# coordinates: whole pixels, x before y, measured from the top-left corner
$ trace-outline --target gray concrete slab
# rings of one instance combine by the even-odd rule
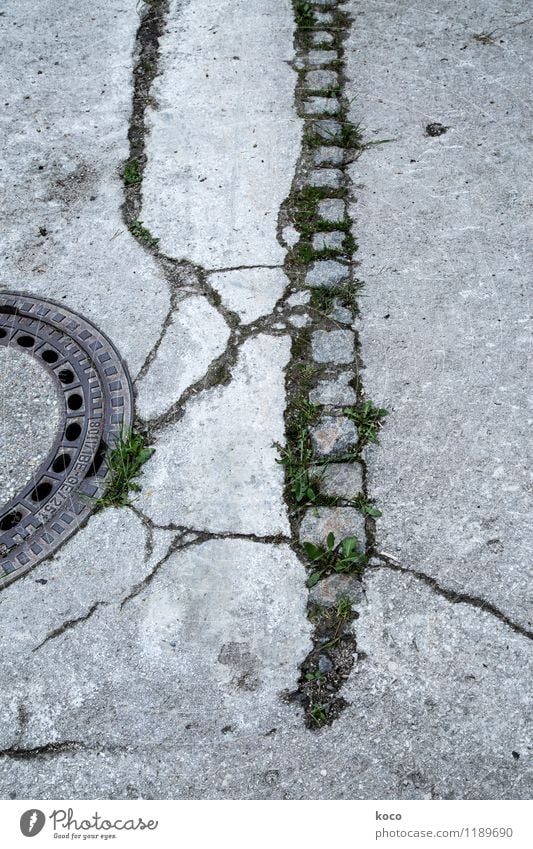
[[[160,74],[152,91],[158,106],[149,113],[151,132],[148,144],[148,163],[144,193],[144,218],[151,230],[160,237],[160,247],[166,254],[200,264],[209,269],[283,264],[284,253],[276,237],[279,207],[289,193],[299,150],[301,123],[292,107],[296,75],[287,63],[292,59],[294,22],[290,0],[236,0],[221,5],[217,0],[194,0],[186,4],[173,0],[161,46]]]
[[[364,9],[349,4],[356,17],[347,52],[353,119],[363,123],[368,140],[395,139],[364,154],[350,168],[358,202],[352,206],[360,265],[358,275],[367,283],[361,303],[365,392],[378,404],[391,410],[379,447],[368,449],[369,489],[384,509],[377,526],[377,543],[411,568],[424,571],[450,589],[486,599],[531,630],[532,620],[531,514],[533,509],[530,369],[531,365],[531,175],[529,143],[523,130],[530,119],[529,76],[526,69],[531,61],[531,23],[525,22],[521,3],[508,5],[446,2],[435,8],[380,2]],[[426,126],[436,120],[449,129],[437,138],[426,135]],[[498,28],[494,44],[482,44],[473,37]]]
[[[134,4],[127,8],[118,0],[92,5],[90,14],[76,2],[69,0],[59,6],[49,0],[8,0],[1,18],[3,72],[0,79],[2,110],[0,120],[5,144],[2,150],[2,225],[0,229],[0,287],[57,299],[86,316],[112,337],[135,376],[158,337],[170,303],[166,284],[152,257],[143,250],[126,229],[119,211],[124,198],[120,173],[128,152],[127,128],[131,109],[133,56],[132,47],[140,16]],[[144,319],[139,323],[139,306],[144,304]]]
[[[22,759],[0,758],[0,791],[21,798],[60,796],[130,798],[528,798],[532,773],[528,761],[530,705],[521,686],[532,677],[530,643],[484,611],[450,603],[409,575],[393,575],[382,569],[367,575],[356,629],[362,657],[343,693],[352,703],[336,724],[315,734],[303,729],[297,709],[278,700],[277,689],[293,685],[297,658],[307,650],[308,633],[302,614],[305,601],[291,550],[243,541],[211,542],[176,554],[162,566],[147,589],[122,608],[111,604],[32,654],[29,647],[23,674],[5,679],[5,702],[12,705],[15,739],[28,748],[69,739],[64,751],[51,751]],[[81,663],[86,672],[82,679],[74,671]],[[185,627],[194,639],[181,640]]]
[[[248,339],[242,346],[229,384],[206,391],[189,402],[183,418],[163,429],[154,442],[155,453],[145,467],[143,491],[138,504],[156,524],[163,525],[170,523],[196,530],[264,535],[289,534],[289,525],[283,495],[283,468],[276,462],[277,452],[274,443],[284,441],[283,413],[285,408],[284,369],[290,356],[290,340],[261,334]]]
[[[140,414],[144,419],[152,419],[163,414],[174,404],[178,402],[184,391],[203,377],[214,360],[224,352],[229,338],[230,331],[222,316],[204,297],[191,296],[180,302],[169,323],[158,347],[156,356],[147,371],[137,383],[137,407]]]

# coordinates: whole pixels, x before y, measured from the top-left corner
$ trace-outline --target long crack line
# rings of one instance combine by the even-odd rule
[[[452,590],[442,585],[434,578],[423,572],[406,567],[393,557],[385,552],[375,551],[374,556],[382,561],[382,565],[371,564],[368,569],[386,569],[407,575],[422,582],[432,589],[434,593],[444,598],[452,604],[464,604],[490,614],[506,625],[513,631],[528,639],[533,640],[533,631],[514,621],[494,605],[483,598]]]
[[[32,653],[34,653],[41,649],[45,644],[54,639],[83,622],[85,622],[92,617],[95,612],[102,606],[109,604],[111,602],[99,601],[93,604],[86,613],[78,617],[66,621],[60,626],[48,633],[41,643],[40,643],[32,649]]]

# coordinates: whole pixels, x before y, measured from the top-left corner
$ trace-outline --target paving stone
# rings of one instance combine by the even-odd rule
[[[307,290],[300,290],[290,295],[286,300],[287,304],[290,306],[303,306],[309,303],[311,299],[311,293]]]
[[[332,574],[321,580],[310,589],[309,594],[309,603],[319,605],[326,608],[336,608],[342,597],[348,597],[352,603],[357,605],[362,601],[363,595],[363,587],[361,582],[349,575],[340,573],[342,574]]]
[[[332,319],[340,323],[351,325],[353,328],[354,318],[352,311],[344,306],[336,299],[333,304],[333,308],[330,314]]]
[[[186,389],[204,376],[213,360],[223,353],[229,337],[229,328],[217,310],[211,306],[205,297],[193,296],[181,301],[168,327],[154,359],[145,375],[137,385],[137,408],[143,419],[151,419],[163,413],[178,400]],[[202,332],[198,333],[198,328],[202,328]]]
[[[306,72],[304,79],[304,87],[310,90],[324,90],[339,87],[339,77],[337,72],[332,70],[314,70]]]
[[[307,175],[306,180],[307,184],[314,187],[318,187],[336,189],[342,187],[343,175],[341,170],[328,168],[326,169],[316,169],[312,171]]]
[[[315,361],[321,363],[330,363],[343,364],[353,362],[355,355],[355,339],[354,334],[351,330],[339,329],[340,330],[329,331],[317,330],[312,335],[312,356]]]
[[[340,110],[340,103],[338,99],[334,97],[311,97],[303,102],[303,110],[306,115],[337,114]]]
[[[341,130],[341,125],[338,121],[331,119],[320,119],[313,122],[313,129],[316,135],[327,141],[336,141],[340,138]]]
[[[311,321],[310,317],[306,314],[296,314],[288,317],[289,322],[294,326],[300,328],[307,326]]]
[[[320,6],[328,8],[331,8],[337,5],[337,0],[313,0],[313,5],[316,6]]]
[[[315,233],[312,240],[313,248],[318,251],[326,249],[343,250],[343,243],[346,236],[345,232],[341,231],[329,231],[327,232],[323,232]]]
[[[183,5],[173,3],[162,35],[158,74],[151,91],[158,107],[147,109],[147,121],[150,128],[146,143],[147,162],[143,182],[143,221],[160,238],[159,247],[168,256],[187,260],[211,270],[242,266],[282,265],[285,253],[276,236],[279,208],[290,192],[295,167],[300,151],[302,123],[293,109],[295,73],[289,64],[293,57],[293,22],[284,8],[273,23],[271,8],[238,0],[228,9],[216,0],[194,0]]]
[[[347,499],[352,499],[362,492],[363,486],[363,477],[361,464],[355,462],[351,463],[333,463],[324,467],[317,466],[312,468],[321,474],[320,490],[324,495],[341,497]]]
[[[344,150],[345,149],[333,146],[325,146],[314,149],[313,158],[315,165],[342,165],[344,162]],[[334,100],[334,98],[328,98],[328,100]]]
[[[317,212],[320,219],[330,222],[343,221],[346,216],[346,205],[345,201],[339,198],[325,198],[327,199],[320,200],[317,205]],[[331,149],[336,150],[336,148]]]
[[[209,276],[209,282],[221,296],[222,302],[229,310],[236,312],[244,323],[249,323],[264,315],[269,315],[287,287],[289,282],[287,277],[281,268],[250,268],[214,273]]]
[[[316,387],[309,394],[309,400],[311,404],[317,404],[338,406],[355,404],[357,400],[355,390],[348,384],[354,377],[354,372],[344,372],[334,379],[324,380],[319,381]]]
[[[321,31],[312,33],[311,41],[313,45],[327,44],[331,44],[334,40],[334,36],[326,30]]]
[[[318,424],[312,428],[310,434],[313,451],[316,455],[324,457],[341,455],[353,448],[358,438],[357,430],[353,422],[349,419],[343,416],[323,416]]]
[[[338,59],[338,54],[336,50],[333,49],[329,50],[311,50],[307,53],[306,60],[308,65],[324,65],[332,63]]]
[[[312,288],[324,287],[329,288],[334,288],[348,282],[349,278],[349,268],[341,263],[334,260],[318,260],[312,263],[306,275],[305,280],[306,284]]]
[[[285,242],[290,248],[297,244],[300,238],[300,234],[296,228],[292,225],[288,225],[282,229],[282,237]]]
[[[315,12],[315,19],[317,23],[326,24],[330,24],[334,22],[334,17],[332,13],[328,12]]]
[[[364,551],[365,545],[365,526],[364,517],[357,509],[350,507],[320,507],[307,510],[301,522],[299,538],[301,544],[308,541],[323,546],[329,533],[333,533],[336,543],[349,536],[356,536],[360,542],[360,546]]]
[[[189,401],[183,417],[160,432],[155,441],[155,452],[144,468],[143,489],[137,502],[143,511],[159,524],[175,523],[192,529],[219,532],[253,533],[258,535],[290,533],[283,495],[284,478],[282,466],[277,462],[278,452],[273,443],[284,443],[283,413],[285,406],[284,371],[290,356],[290,338],[261,334],[243,343],[229,384],[211,389]]]

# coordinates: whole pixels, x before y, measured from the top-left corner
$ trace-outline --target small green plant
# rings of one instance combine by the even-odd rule
[[[352,256],[356,252],[358,248],[357,244],[351,232],[347,232],[342,244],[343,252],[345,254],[348,256]]]
[[[326,287],[318,287],[312,290],[310,303],[311,308],[324,315],[329,315],[333,308],[336,294]]]
[[[299,27],[306,28],[314,27],[316,22],[311,3],[307,2],[304,0],[297,0],[295,7],[296,22]]]
[[[346,620],[353,618],[353,614],[352,609],[351,602],[348,596],[341,596],[339,599],[336,610],[336,617]]]
[[[274,443],[280,455],[275,461],[285,466],[287,483],[290,491],[297,504],[315,503],[319,493],[319,478],[310,474],[309,468],[313,461],[313,457],[309,441],[309,427],[317,420],[319,413],[319,407],[310,403],[306,399],[299,398],[293,404],[287,418],[287,432],[288,444],[284,447]]]
[[[304,542],[303,547],[306,554],[313,564],[313,570],[306,583],[307,587],[311,588],[329,572],[354,573],[358,574],[367,561],[366,556],[359,548],[359,539],[355,536],[349,536],[336,543],[334,534],[330,532],[327,537],[325,547],[319,546],[311,542]]]
[[[142,177],[140,167],[137,159],[129,159],[125,165],[122,174],[124,184],[128,187],[138,185],[142,182]]]
[[[275,461],[285,466],[287,483],[292,496],[298,505],[302,505],[306,503],[314,504],[318,497],[318,487],[315,479],[309,475],[308,466],[312,459],[310,450],[305,445],[299,444],[295,452],[290,446],[282,447],[277,442],[275,446],[281,455]]]
[[[383,515],[379,509],[375,507],[361,494],[355,498],[353,502],[363,515],[367,515],[371,517],[377,518]]]
[[[319,671],[315,671],[317,672],[307,672],[305,676],[306,681],[309,682],[318,681],[322,679],[324,675]]]
[[[142,474],[142,466],[152,455],[155,449],[146,445],[145,437],[141,434],[135,433],[131,430],[124,430],[118,437],[110,453],[108,461],[109,476],[105,490],[102,496],[95,501],[95,508],[128,506],[130,492],[139,492],[141,488],[139,484],[135,479]]]
[[[136,220],[128,227],[133,236],[143,242],[149,247],[156,247],[160,239],[152,236],[149,230],[144,226],[142,221]]]
[[[388,415],[388,410],[383,408],[378,408],[373,405],[372,401],[368,400],[359,408],[353,407],[345,408],[343,412],[349,418],[356,424],[360,439],[363,444],[369,442],[374,443],[378,443],[378,433],[383,423],[383,419]]]
[[[322,704],[315,704],[310,708],[309,712],[309,716],[312,722],[315,727],[321,727],[327,723],[327,715],[325,706]]]
[[[343,147],[348,148],[352,148],[358,150],[363,149],[362,133],[360,124],[353,124],[349,122],[344,122],[341,127],[340,142]]]

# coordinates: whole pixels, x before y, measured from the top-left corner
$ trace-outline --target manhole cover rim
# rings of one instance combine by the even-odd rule
[[[65,415],[51,450],[32,478],[36,481],[53,478],[52,493],[32,507],[27,498],[32,486],[25,486],[6,504],[0,506],[0,522],[15,512],[14,519],[20,518],[18,524],[0,530],[3,547],[0,551],[0,589],[25,573],[55,552],[88,518],[92,509],[91,500],[102,491],[109,472],[104,460],[94,474],[82,476],[82,472],[96,466],[97,453],[111,447],[121,430],[129,428],[133,420],[133,389],[126,363],[106,333],[72,309],[54,300],[18,291],[4,290],[0,292],[0,330],[7,330],[0,339],[0,345],[12,344],[22,332],[33,338],[24,342],[25,350],[54,376],[64,399]],[[83,421],[81,432],[74,447],[78,458],[84,452],[82,465],[70,461],[63,474],[50,472],[51,464],[59,449],[64,452],[65,421]],[[73,389],[61,384],[57,371],[69,365],[77,380],[71,382]],[[84,389],[81,410],[68,410],[68,398],[75,392],[80,394]],[[46,362],[39,354],[53,348],[60,356],[52,363]],[[21,518],[17,510],[20,506],[24,514]]]

